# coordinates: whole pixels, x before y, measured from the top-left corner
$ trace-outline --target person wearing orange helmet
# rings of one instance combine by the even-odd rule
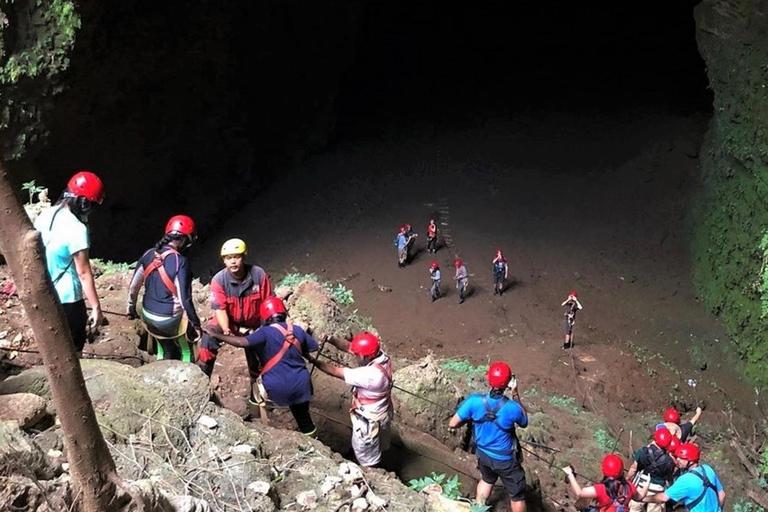
[[[155,246],[144,253],[138,261],[129,286],[129,294],[127,302],[127,314],[129,318],[139,318],[137,307],[138,296],[143,286],[144,292],[140,316],[151,338],[157,341],[157,359],[173,359],[194,363],[194,349],[192,345],[201,335],[201,323],[194,306],[192,294],[192,273],[189,262],[185,254],[196,238],[195,222],[187,215],[174,215],[166,224],[164,235]]]
[[[341,367],[311,358],[317,368],[327,374],[343,380],[352,387],[353,398],[350,413],[352,428],[351,445],[358,463],[363,466],[375,466],[381,462],[382,453],[389,448],[390,436],[390,425],[393,412],[391,393],[393,385],[393,368],[391,360],[387,354],[381,350],[379,337],[373,333],[368,332],[355,335],[351,341],[328,336],[323,337],[339,350],[354,355],[357,359],[359,367],[355,368]]]
[[[248,251],[247,245],[242,239],[235,238],[225,241],[221,248],[220,254],[225,267],[212,278],[210,285],[210,301],[214,316],[205,325],[205,331],[216,331],[226,335],[238,334],[244,336],[256,330],[261,324],[259,309],[264,300],[273,295],[272,285],[268,275],[261,267],[246,262]],[[209,378],[212,374],[220,346],[218,341],[204,332],[201,340],[198,358],[198,365]],[[249,360],[249,369],[253,378],[259,377],[259,367],[252,367],[255,361]]]
[[[497,249],[495,256],[492,262],[494,283],[494,295],[502,295],[505,288],[505,282],[508,277],[508,266],[506,258],[504,257],[501,249]]]
[[[35,220],[34,227],[40,233],[46,256],[46,265],[58,298],[64,310],[76,350],[81,355],[87,336],[87,326],[95,328],[102,324],[104,319],[99,298],[97,293],[89,255],[90,245],[88,231],[88,217],[104,200],[104,187],[102,181],[95,174],[88,171],[81,171],[72,176],[56,205],[43,211]],[[91,307],[91,314],[89,319],[84,299],[88,300]]]
[[[577,482],[572,465],[562,468],[566,475],[571,489],[577,498],[592,498],[597,502],[597,512],[615,512],[619,507],[628,508],[630,500],[642,501],[645,497],[647,492],[647,486],[637,489],[633,483],[627,481],[624,475],[624,464],[622,458],[615,454],[608,454],[603,459],[601,466],[603,477],[601,482],[593,486],[583,487]]]
[[[674,436],[667,428],[655,430],[653,440],[646,446],[639,448],[635,453],[634,460],[627,473],[627,479],[632,481],[638,487],[648,487],[648,496],[663,492],[668,483],[672,481],[676,469],[674,460],[667,452]],[[648,512],[664,512],[664,507],[657,504],[647,504],[634,499],[630,504],[630,512],[640,512],[647,509]]]
[[[441,277],[441,273],[438,261],[433,261],[430,265],[429,271],[431,280],[430,292],[432,303],[439,298],[441,293],[440,289]]]
[[[456,412],[449,422],[449,428],[454,429],[466,423],[471,422],[481,478],[478,482],[476,492],[476,503],[482,507],[488,498],[495,482],[500,478],[509,496],[512,512],[525,512],[527,507],[525,501],[525,472],[521,464],[520,446],[514,427],[526,428],[528,424],[527,412],[520,399],[517,382],[508,365],[503,362],[494,362],[489,367],[486,377],[491,390],[484,394],[472,394],[460,404]],[[508,389],[512,394],[511,400],[504,395]]]
[[[665,503],[670,500],[684,504],[689,512],[722,512],[726,495],[722,484],[718,476],[712,467],[700,462],[701,450],[695,443],[682,443],[675,452],[675,462],[681,474],[669,488],[665,491],[646,498],[647,501],[655,503]]]
[[[428,253],[436,254],[437,250],[437,232],[438,230],[434,219],[430,219],[428,226],[427,233],[427,245]]]
[[[562,348],[567,349],[572,348],[573,344],[573,328],[575,321],[577,311],[581,310],[582,306],[578,298],[578,293],[574,290],[570,291],[566,300],[560,306],[565,307],[564,318],[565,341]]]
[[[272,296],[264,299],[260,304],[259,313],[263,325],[246,336],[225,335],[218,330],[206,329],[209,336],[233,346],[245,348],[250,370],[256,362],[260,367],[260,373],[255,380],[252,372],[251,394],[250,403],[262,407],[267,400],[279,406],[288,406],[301,432],[308,436],[315,436],[316,430],[310,414],[309,405],[313,392],[310,376],[305,359],[318,350],[318,345],[314,338],[299,326],[292,324],[288,319],[286,306],[282,299]]]
[[[462,259],[458,258],[454,259],[455,274],[454,279],[456,282],[456,286],[458,291],[459,297],[459,304],[462,304],[465,300],[467,290],[468,286],[468,275],[467,270],[464,264]]]
[[[657,424],[656,428],[666,427],[671,432],[682,442],[686,442],[697,422],[699,421],[703,411],[702,407],[697,407],[694,414],[690,420],[680,423],[680,413],[674,408],[670,408],[665,411],[664,418],[664,423]]]

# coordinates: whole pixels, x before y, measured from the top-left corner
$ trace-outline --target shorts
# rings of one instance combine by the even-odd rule
[[[511,501],[515,502],[524,501],[526,484],[525,477],[525,472],[520,463],[517,459],[503,460],[494,459],[488,456],[480,450],[478,450],[478,468],[482,476],[483,482],[493,485],[499,477],[504,487],[508,494]]]
[[[352,428],[352,435],[351,444],[357,460],[361,466],[373,466],[381,462],[382,452],[389,448],[391,436],[390,425],[390,419],[378,422],[361,417],[358,413],[351,412]]]
[[[88,320],[88,315],[84,300],[82,300],[72,303],[66,303],[62,304],[75,348],[77,352],[82,352],[86,341],[87,335],[86,331]]]

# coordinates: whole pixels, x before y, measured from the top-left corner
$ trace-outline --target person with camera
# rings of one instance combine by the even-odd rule
[[[564,318],[565,341],[562,348],[565,349],[570,349],[573,345],[573,327],[575,323],[576,313],[583,308],[578,298],[578,293],[574,290],[572,290],[565,301],[560,306],[565,307]]]
[[[603,459],[601,466],[603,477],[601,482],[593,486],[583,487],[576,481],[575,473],[571,465],[562,468],[566,475],[570,488],[577,498],[593,498],[596,502],[598,512],[614,512],[622,507],[626,510],[631,500],[639,501],[645,498],[647,491],[647,485],[639,489],[625,478],[623,460],[617,454],[608,454]]]
[[[476,496],[476,504],[483,506],[488,498],[495,482],[500,478],[509,496],[511,512],[526,512],[525,491],[526,486],[525,473],[521,463],[520,444],[515,431],[515,425],[524,428],[528,425],[527,411],[521,402],[516,379],[512,374],[510,367],[505,362],[495,362],[488,367],[487,378],[490,389],[486,394],[472,394],[460,404],[456,412],[449,422],[449,429],[454,429],[471,421],[478,460],[478,467],[482,476],[477,485]],[[504,395],[507,390],[511,392],[511,400]]]

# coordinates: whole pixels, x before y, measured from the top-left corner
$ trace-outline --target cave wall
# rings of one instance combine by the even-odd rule
[[[295,166],[307,152],[324,148],[335,124],[334,101],[345,71],[354,63],[358,26],[366,2],[351,0],[320,2],[301,0],[162,2],[130,0],[119,2],[82,2],[82,29],[78,32],[65,92],[56,98],[56,107],[47,120],[50,131],[48,144],[34,148],[24,161],[12,164],[17,185],[31,178],[49,187],[55,200],[73,171],[86,168],[98,173],[105,182],[107,199],[92,220],[92,254],[121,262],[134,260],[161,236],[166,219],[172,214],[187,213],[195,219],[202,237],[213,233],[224,218],[238,213],[238,206]]]
[[[701,152],[702,184],[690,218],[692,222],[692,251],[694,280],[706,304],[721,317],[740,356],[744,359],[748,376],[761,385],[768,385],[768,330],[765,316],[768,311],[768,270],[766,266],[768,226],[768,69],[768,0],[704,0],[695,10],[698,46],[706,62],[710,86],[714,93],[714,113]]]

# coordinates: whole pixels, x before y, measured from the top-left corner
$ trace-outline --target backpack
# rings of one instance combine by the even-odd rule
[[[631,498],[629,494],[630,488],[628,484],[623,486],[622,491],[618,497],[612,500],[611,504],[602,506],[594,505],[579,512],[629,512],[629,502]],[[623,499],[626,503],[621,503],[619,499]]]
[[[638,462],[638,471],[649,475],[653,477],[663,478],[666,480],[668,477],[668,469],[663,473],[661,472],[665,469],[663,465],[668,456],[664,450],[660,448],[652,446],[647,446],[642,456]]]

